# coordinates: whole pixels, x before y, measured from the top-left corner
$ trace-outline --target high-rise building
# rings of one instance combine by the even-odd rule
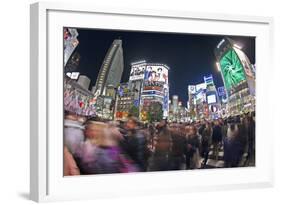
[[[118,40],[114,40],[106,55],[99,72],[95,87],[96,87],[96,94],[94,95],[106,95],[106,88],[109,84],[116,88],[120,83],[124,67],[123,53],[122,44],[122,40],[116,39]]]
[[[129,115],[132,110],[132,108],[134,101],[134,92],[131,91],[128,86],[128,83],[121,83],[118,89],[116,97],[115,112],[115,119],[118,120],[126,119]],[[138,113],[135,113],[136,116],[134,117],[138,117]]]
[[[81,57],[80,55],[77,51],[73,53],[65,66],[65,72],[75,72],[77,70],[80,63],[80,59]]]
[[[116,88],[112,85],[110,84],[106,86],[106,91],[105,95],[110,97],[115,98]]]
[[[213,119],[215,119],[219,117],[219,114],[221,109],[221,105],[217,90],[213,80],[213,76],[211,75],[207,75],[209,76],[204,76],[204,81],[206,85],[206,92],[205,94],[206,102],[203,106],[203,110],[204,116]]]
[[[74,51],[77,46],[78,46],[79,42],[77,38],[78,37],[78,33],[77,29],[71,28],[64,28],[64,65],[65,67],[70,57]]]
[[[178,106],[178,96],[177,95],[173,95],[172,100],[172,105],[174,114],[177,110]]]
[[[141,93],[140,104],[140,108],[142,113],[149,113],[150,117],[153,121],[158,121],[164,118],[167,119],[169,112],[169,89],[168,72],[170,68],[167,65],[158,63],[146,63],[145,70],[143,74],[143,83]]]
[[[144,74],[146,67],[146,61],[139,61],[131,64],[131,68],[130,75],[129,79],[128,88],[133,94],[134,107],[135,106],[139,106],[140,102],[141,92],[144,80]]]
[[[194,120],[203,119],[214,119],[218,117],[218,114],[220,110],[220,103],[217,92],[216,87],[214,83],[212,75],[207,75],[209,76],[204,76],[204,82],[194,85],[189,85],[188,88],[188,99],[189,99],[188,103],[189,117]]]
[[[255,72],[251,63],[246,55],[242,50],[241,46],[237,45],[231,38],[225,37],[219,43],[216,47],[214,51],[215,55],[217,59],[217,65],[218,69],[221,73],[228,99],[228,109],[229,115],[235,115],[240,114],[243,112],[255,111]]]
[[[131,63],[131,68],[128,86],[130,93],[129,99],[132,101],[130,106],[133,107],[133,110],[138,110],[140,119],[144,121],[148,120],[148,115],[150,115],[149,119],[157,121],[163,118],[167,118],[169,110],[169,102],[168,104],[169,96],[168,73],[169,68],[166,64],[152,63],[148,63],[144,60]]]

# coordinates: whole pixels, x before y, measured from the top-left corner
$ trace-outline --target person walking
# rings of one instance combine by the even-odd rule
[[[184,168],[185,160],[185,155],[186,139],[184,133],[181,132],[181,125],[173,124],[172,124],[169,129],[171,133],[172,146],[171,147],[171,169],[174,170],[179,170]]]
[[[73,154],[74,154],[77,147],[80,143],[84,141],[84,128],[83,123],[79,120],[79,116],[73,113],[67,111],[65,112],[64,121],[64,144],[67,148],[70,153]]]
[[[212,138],[213,147],[214,159],[217,160],[218,160],[218,156],[220,147],[221,146],[222,138],[222,130],[218,120],[215,120],[213,129]]]
[[[167,171],[172,169],[171,159],[171,155],[172,141],[170,130],[166,129],[164,130],[163,130],[159,133],[156,134],[155,143],[155,149],[152,155],[149,160],[149,164],[148,169],[150,171]]]
[[[210,147],[212,143],[212,131],[213,133],[211,125],[209,122],[206,122],[205,125],[205,127],[203,131],[202,132],[201,149],[201,155],[204,159],[203,163],[203,167],[205,167],[207,162],[210,149]]]
[[[193,169],[200,168],[200,163],[199,146],[200,142],[199,140],[199,136],[198,136],[196,127],[193,125],[191,125],[187,127],[186,144],[185,154],[186,158],[186,169]]]
[[[125,125],[126,133],[123,137],[123,139],[120,143],[122,149],[136,164],[139,167],[140,171],[146,171],[147,167],[147,163],[149,152],[147,140],[143,133],[138,130],[137,127],[137,119],[134,117],[130,117],[126,123]]]
[[[239,128],[237,123],[231,123],[229,127],[227,132],[227,136],[224,141],[224,166],[228,168],[229,167],[238,167],[242,156],[241,153],[243,153],[243,147],[240,140],[239,139]]]

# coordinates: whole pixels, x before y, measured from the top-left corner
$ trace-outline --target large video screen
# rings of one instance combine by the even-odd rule
[[[237,84],[246,79],[245,76],[243,69],[243,66],[240,61],[237,54],[236,53],[233,49],[230,49],[229,51],[225,53],[225,55],[221,58],[220,63],[221,71],[225,82],[225,86],[227,90],[230,90],[231,88],[236,86]]]

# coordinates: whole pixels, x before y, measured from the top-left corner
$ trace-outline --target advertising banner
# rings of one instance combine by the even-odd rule
[[[212,94],[213,95],[209,95],[208,94],[207,99],[208,104],[212,104],[217,102],[216,97],[216,95]]]
[[[188,89],[189,94],[195,94],[196,92],[196,86],[194,85],[190,85],[189,84]]]
[[[168,82],[168,69],[163,66],[159,65],[160,66],[147,66],[146,70],[145,71],[144,80],[150,82],[163,82],[167,84]]]
[[[129,79],[130,81],[143,79],[144,77],[145,68],[146,68],[145,64],[141,64],[137,65],[134,65],[132,66]]]
[[[226,96],[226,92],[224,86],[219,87],[217,88],[218,94],[219,97]]]
[[[234,49],[230,49],[230,50],[226,52],[220,60],[220,65],[222,74],[224,79],[225,87],[228,91],[232,88],[236,86],[242,81],[246,80],[246,78],[244,72],[242,63],[241,63],[237,54]]]
[[[201,92],[201,90],[206,90],[207,86],[206,83],[200,83],[202,84],[197,84],[196,87],[196,92]]]

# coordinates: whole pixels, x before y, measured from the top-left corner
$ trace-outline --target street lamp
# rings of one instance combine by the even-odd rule
[[[219,62],[216,62],[217,70],[220,72],[221,71]]]

